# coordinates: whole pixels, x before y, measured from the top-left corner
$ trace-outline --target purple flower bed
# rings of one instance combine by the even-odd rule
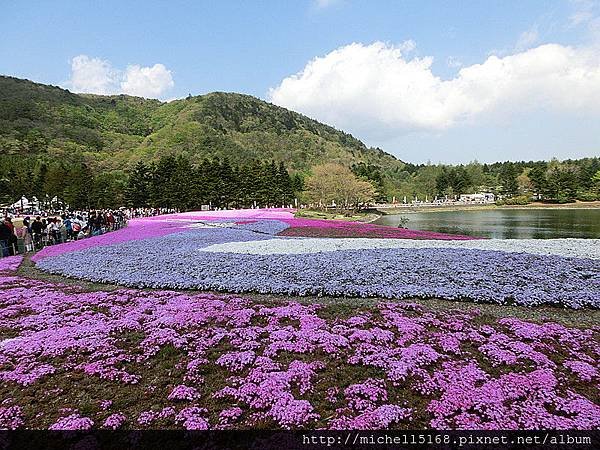
[[[86,417],[82,417],[76,413],[65,417],[60,418],[58,421],[49,427],[50,430],[87,430],[91,428],[94,424],[92,420]]]
[[[272,303],[251,300],[234,295],[126,289],[94,292],[16,276],[13,269],[2,269],[0,279],[0,428],[32,427],[57,429],[122,428],[155,428],[218,429],[245,428],[355,428],[596,429],[600,427],[599,378],[596,361],[600,358],[599,327],[580,329],[551,322],[534,323],[514,318],[499,318],[461,309],[436,311],[408,302],[384,302],[368,307],[338,308],[334,305],[303,305],[292,301]]]
[[[241,219],[251,219],[250,223],[263,219],[284,219],[293,220],[293,210],[282,208],[273,208],[273,209],[239,210],[200,212],[194,212],[156,216],[144,218],[131,219],[125,228],[102,235],[48,247],[43,249],[32,257],[33,262],[49,257],[93,247],[111,245],[124,242],[162,236],[181,231],[191,224],[201,221],[207,222],[216,221],[220,222],[227,221],[235,221]],[[286,225],[281,231],[290,225]]]
[[[600,306],[600,269],[597,260],[485,250],[440,248],[351,250],[309,254],[281,254],[259,255],[201,252],[201,248],[218,243],[268,239],[288,226],[278,221],[258,221],[233,228],[196,229],[155,238],[127,242],[105,247],[97,247],[44,259],[38,262],[38,267],[48,272],[93,281],[140,287],[187,289],[191,288],[233,292],[252,292],[297,295],[319,295],[396,298],[438,298],[530,306],[550,304],[575,308]]]
[[[183,222],[152,221],[147,219],[134,219],[129,221],[127,227],[101,235],[61,244],[45,247],[31,258],[34,262],[45,258],[90,248],[117,244],[118,243],[144,239],[170,234],[182,230],[183,226]]]
[[[285,224],[278,232],[284,232],[285,228],[294,227],[289,232],[290,236],[323,236],[346,237],[356,236],[367,237],[380,237],[410,239],[439,239],[450,240],[475,239],[471,237],[401,229],[370,224],[332,220],[318,220],[293,218],[294,210],[282,208],[267,209],[233,210],[202,212],[192,212],[149,217],[129,220],[128,227],[102,235],[48,247],[43,249],[32,257],[33,262],[50,257],[94,247],[111,245],[134,240],[139,240],[166,235],[184,230],[188,225],[201,221],[207,222],[216,221],[235,221],[242,225],[258,222],[262,223],[269,222]]]
[[[0,257],[0,272],[5,271],[16,271],[22,261],[23,257],[19,255],[18,256]]]

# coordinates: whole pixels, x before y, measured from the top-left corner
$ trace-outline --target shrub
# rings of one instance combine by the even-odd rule
[[[530,203],[531,201],[531,197],[527,195],[516,196],[518,197],[506,198],[504,199],[496,201],[496,205],[500,206],[503,205],[526,205]]]
[[[591,191],[579,191],[577,195],[577,200],[584,201],[593,201],[600,200],[600,194],[595,193]]]

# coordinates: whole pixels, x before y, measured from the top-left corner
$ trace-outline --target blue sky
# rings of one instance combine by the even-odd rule
[[[107,1],[97,2],[75,1],[1,2],[0,29],[0,73],[66,87],[75,92],[126,93],[169,99],[215,91],[248,93],[301,112],[345,130],[408,161],[456,162],[538,158],[591,156],[600,154],[600,134],[593,128],[599,118],[600,90],[599,26],[600,9],[594,1],[385,1],[333,0],[263,1]]]

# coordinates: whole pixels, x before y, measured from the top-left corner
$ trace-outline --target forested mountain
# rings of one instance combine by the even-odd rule
[[[58,160],[85,164],[93,170],[119,170],[131,168],[140,160],[148,161],[167,155],[180,155],[188,158],[193,165],[208,157],[226,158],[233,164],[243,164],[255,160],[273,160],[284,163],[293,171],[306,171],[316,164],[327,162],[339,162],[346,165],[361,161],[392,169],[402,167],[403,163],[381,150],[367,148],[362,142],[348,134],[294,112],[246,95],[219,92],[172,101],[168,103],[123,95],[113,96],[81,95],[56,87],[4,76],[0,80],[0,152],[5,155],[17,155],[22,159],[47,160],[51,162]]]
[[[24,195],[50,199],[56,196],[72,205],[97,207],[119,206],[127,202],[126,192],[132,193],[144,177],[131,175],[152,174],[144,204],[161,206],[169,196],[176,196],[180,208],[195,208],[199,201],[219,205],[277,204],[298,194],[311,168],[324,163],[337,163],[351,168],[355,175],[373,183],[377,200],[385,201],[442,196],[454,196],[481,191],[490,191],[503,196],[506,202],[529,202],[532,198],[562,202],[600,199],[600,158],[561,161],[506,162],[490,164],[474,162],[464,165],[406,164],[380,149],[369,148],[352,136],[297,113],[246,95],[219,92],[172,101],[168,103],[124,95],[108,96],[74,94],[64,89],[0,75],[0,204],[10,203]],[[165,180],[164,173],[172,173],[172,177]],[[188,180],[194,187],[185,187]]]
[[[335,162],[348,166],[359,163],[380,167],[383,172],[392,174],[403,167],[404,163],[379,149],[367,148],[362,142],[350,135],[297,113],[246,95],[219,92],[168,102],[121,95],[109,96],[75,94],[60,88],[11,77],[0,76],[0,203],[5,203],[24,195],[66,198],[77,204],[86,191],[93,194],[92,206],[111,205],[125,192],[129,176],[138,163],[157,164],[179,158],[183,167],[188,165],[200,174],[206,166],[243,167],[250,171],[258,165],[281,164],[294,176],[302,178],[317,164]]]

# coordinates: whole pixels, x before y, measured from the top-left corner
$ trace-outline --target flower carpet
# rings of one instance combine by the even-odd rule
[[[549,304],[578,308],[600,306],[600,241],[573,239],[511,241],[472,239],[462,236],[444,235],[365,224],[322,220],[296,219],[286,210],[247,210],[215,212],[210,215],[189,213],[138,220],[125,229],[96,238],[44,249],[34,256],[38,268],[49,273],[96,282],[116,284],[136,288],[194,289],[240,293],[254,292],[287,295],[315,295],[393,298],[397,299],[434,298],[531,306]],[[297,237],[284,235],[290,229],[316,229],[323,236],[333,229],[333,237]],[[347,228],[362,229],[358,237],[340,237],[338,230]]]
[[[0,258],[0,429],[33,428],[67,429],[170,428],[203,429],[266,428],[373,429],[377,428],[532,429],[592,429],[600,427],[599,385],[600,375],[595,363],[600,356],[599,327],[580,329],[549,321],[537,323],[509,317],[501,319],[472,310],[436,311],[412,302],[382,300],[370,307],[338,308],[334,305],[302,304],[291,300],[263,301],[236,295],[136,289],[91,290],[23,277],[16,272],[21,257]]]
[[[19,267],[31,265],[20,257],[0,258],[0,429],[37,428],[58,430],[91,429],[248,429],[252,428],[315,429],[596,429],[600,427],[599,383],[600,326],[569,319],[582,308],[589,317],[596,317],[600,294],[597,246],[579,240],[517,241],[474,240],[446,235],[436,237],[409,230],[380,231],[378,226],[323,224],[295,218],[290,210],[250,210],[181,214],[132,220],[127,228],[93,238],[46,248],[32,257],[33,273]],[[38,270],[84,281],[31,276]],[[526,320],[513,311],[546,311]],[[442,299],[489,303],[484,305],[449,302]],[[290,230],[303,230],[303,234],[289,235]]]

